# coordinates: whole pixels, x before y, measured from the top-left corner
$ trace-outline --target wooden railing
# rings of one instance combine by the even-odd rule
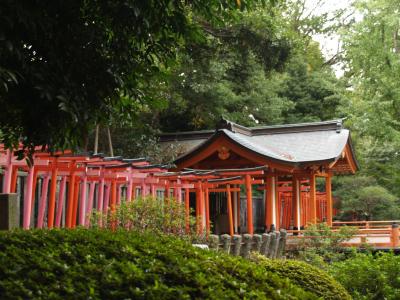
[[[382,228],[390,228],[392,224],[400,224],[400,220],[385,220],[383,221],[337,221],[333,222],[333,224],[332,228],[335,229],[339,228],[343,226],[349,226],[356,227],[360,229],[372,229],[377,228],[375,229]]]
[[[399,238],[400,234],[399,225],[400,221],[353,221],[349,222],[334,222],[332,232],[339,232],[339,228],[342,226],[348,226],[355,227],[357,230],[356,234],[346,241],[342,243],[343,246],[354,247],[362,247],[367,245],[375,249],[384,248],[400,248],[400,240]],[[294,245],[300,241],[300,239],[306,239],[325,238],[321,235],[312,235],[311,232],[300,230],[287,230],[288,235],[287,239],[289,245]],[[319,231],[323,233],[323,230]]]

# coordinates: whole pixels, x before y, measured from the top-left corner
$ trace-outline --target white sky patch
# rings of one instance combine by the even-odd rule
[[[312,15],[321,15],[325,13],[331,14],[333,15],[334,11],[340,9],[348,9],[350,14],[353,1],[347,0],[327,0],[323,1],[319,0],[306,0],[306,5],[308,12],[303,13],[306,15],[312,11]],[[318,34],[313,36],[313,39],[318,42],[319,42],[321,50],[324,56],[327,60],[331,58],[336,54],[341,51],[341,47],[342,47],[339,34],[334,34],[328,35]],[[342,77],[344,72],[342,64],[337,64],[332,66],[335,72],[337,77]],[[362,17],[360,14],[355,13],[352,17],[357,21],[361,21]]]

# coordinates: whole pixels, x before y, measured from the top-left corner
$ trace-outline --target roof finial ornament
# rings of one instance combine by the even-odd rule
[[[233,127],[232,122],[226,119],[221,115],[220,119],[216,126],[216,130],[225,129],[229,130],[233,132],[235,132]]]

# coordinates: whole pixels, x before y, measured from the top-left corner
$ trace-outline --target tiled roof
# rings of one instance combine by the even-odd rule
[[[251,151],[267,158],[287,164],[299,165],[304,163],[332,161],[339,159],[347,143],[350,143],[351,152],[352,150],[349,130],[343,128],[342,120],[338,120],[319,122],[257,127],[248,128],[223,119],[215,131],[201,131],[186,133],[178,133],[162,135],[160,140],[163,142],[181,141],[186,143],[187,151],[175,161],[178,163],[198,152],[209,144],[212,140],[218,136],[223,135],[232,141]]]

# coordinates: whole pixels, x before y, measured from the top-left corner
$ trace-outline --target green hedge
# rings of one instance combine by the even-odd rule
[[[343,286],[325,272],[304,262],[292,260],[272,260],[260,255],[253,255],[252,260],[256,262],[260,266],[264,267],[266,271],[275,273],[282,277],[287,277],[294,283],[300,286],[305,290],[310,292],[324,299],[330,299],[334,300],[345,299],[351,299],[351,297]]]
[[[379,252],[374,255],[370,253],[365,254],[359,253],[348,259],[341,262],[335,262],[329,266],[329,272],[350,292],[354,299],[400,299],[400,256],[390,252],[387,253]]]
[[[125,231],[113,232],[102,230],[93,230],[78,229],[74,230],[45,230],[4,232],[0,233],[0,299],[191,299],[241,299],[245,298],[262,299],[317,299],[316,295],[306,291],[286,279],[286,274],[278,276],[249,261],[224,254],[195,248],[183,241],[168,237],[140,234]]]

